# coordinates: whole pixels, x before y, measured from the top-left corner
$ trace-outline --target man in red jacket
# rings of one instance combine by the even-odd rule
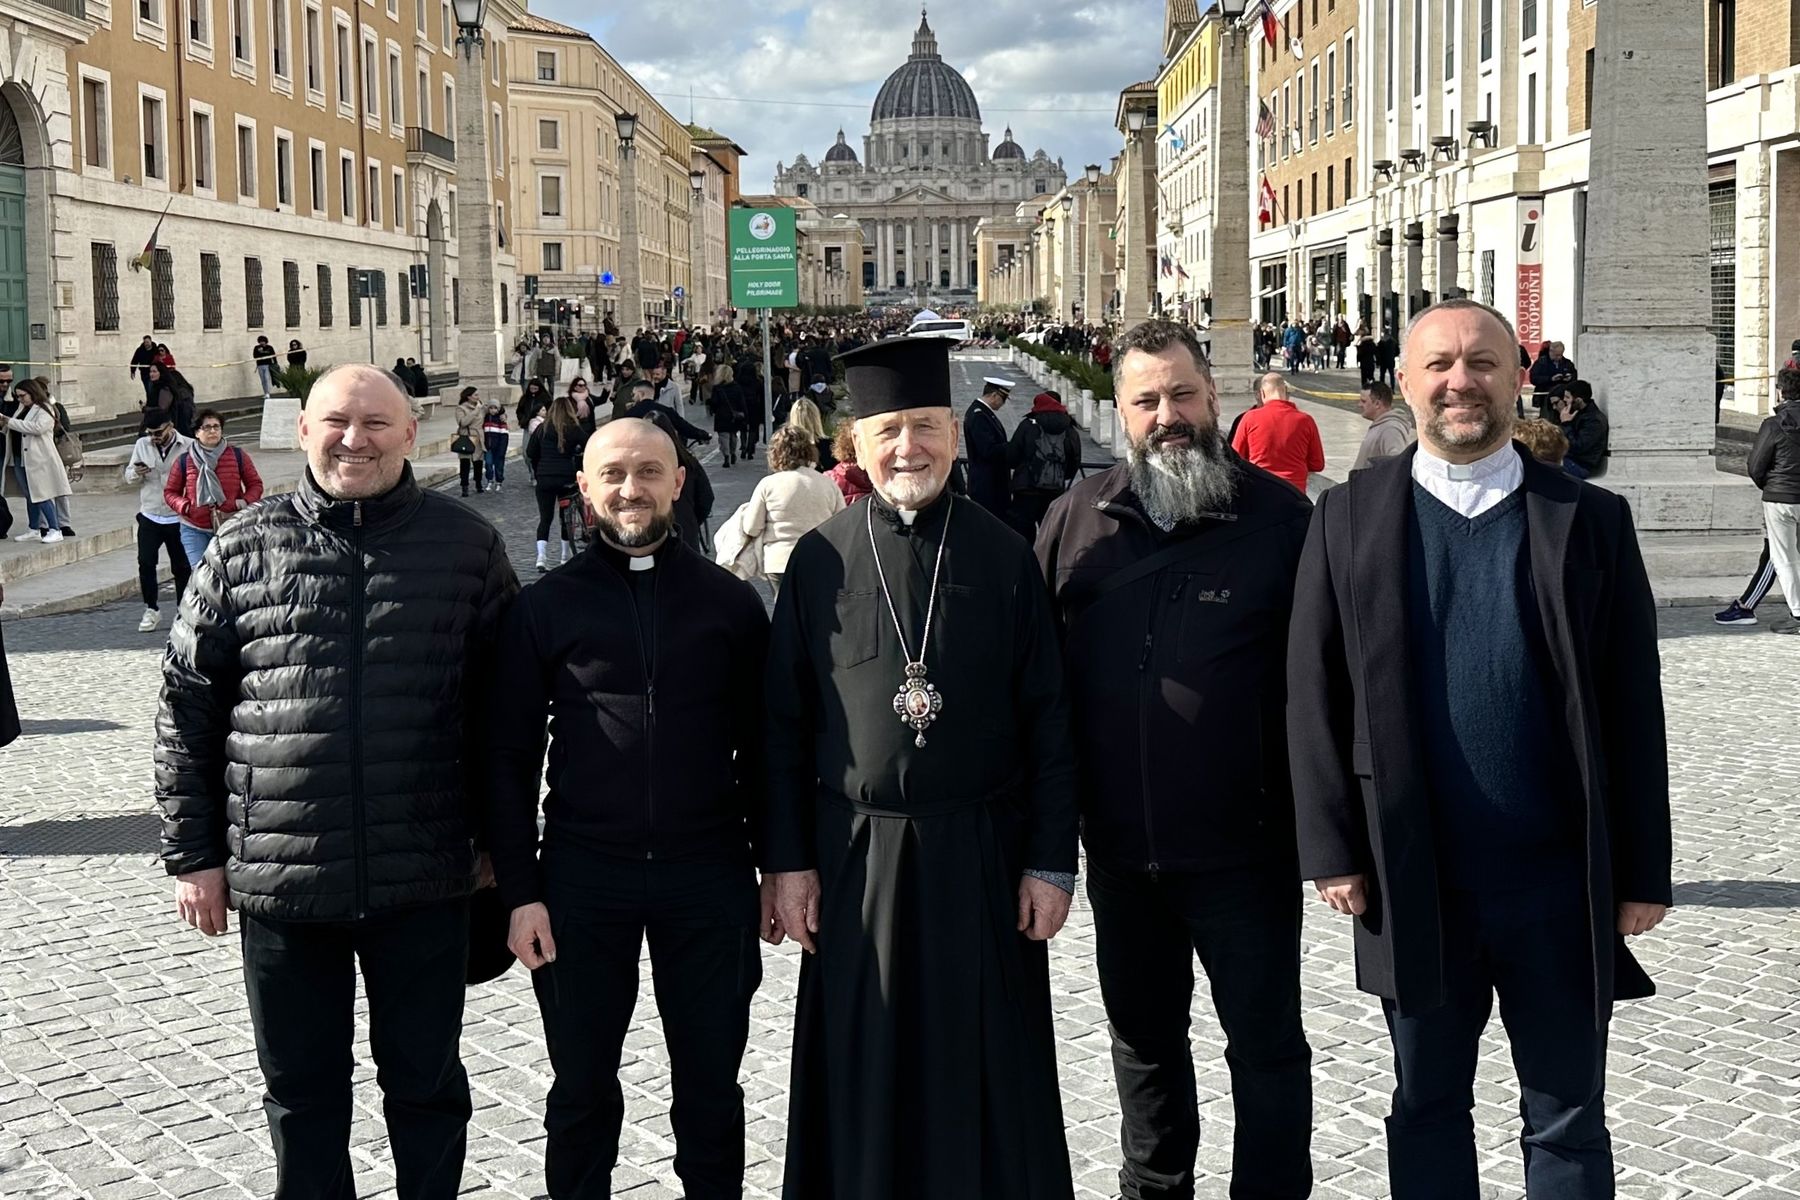
[[[1286,381],[1280,374],[1271,372],[1262,377],[1258,385],[1259,406],[1243,415],[1232,438],[1232,449],[1246,460],[1286,480],[1304,493],[1309,473],[1322,471],[1326,464],[1317,424],[1311,416],[1298,410],[1289,397]]]

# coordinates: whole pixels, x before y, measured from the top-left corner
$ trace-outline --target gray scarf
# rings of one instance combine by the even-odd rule
[[[228,440],[222,438],[218,446],[210,450],[196,439],[192,447],[198,470],[196,489],[196,501],[199,505],[211,507],[223,504],[226,498],[217,471],[220,458],[229,446]]]

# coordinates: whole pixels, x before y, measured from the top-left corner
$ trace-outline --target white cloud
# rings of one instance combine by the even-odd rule
[[[693,117],[745,146],[743,190],[754,193],[771,189],[775,164],[803,153],[816,162],[832,144],[840,126],[860,157],[874,97],[886,76],[906,60],[918,22],[917,9],[885,0],[779,0],[702,4],[649,0],[602,19],[588,0],[535,0],[532,11],[590,31],[678,119]],[[1159,65],[1163,4],[1155,0],[1094,0],[1045,6],[1018,0],[993,0],[983,5],[935,8],[929,17],[945,60],[964,74],[976,95],[992,145],[1010,124],[1029,154],[1040,146],[1074,173],[1089,160],[1104,164],[1121,146],[1111,120],[1120,89],[1153,75]]]

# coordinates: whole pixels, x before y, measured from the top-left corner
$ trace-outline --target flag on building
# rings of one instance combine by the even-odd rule
[[[1262,0],[1261,7],[1261,21],[1263,33],[1268,46],[1273,50],[1279,46],[1279,23],[1268,0]]]
[[[1175,132],[1172,125],[1166,125],[1163,132],[1167,137],[1172,149],[1178,153],[1184,150],[1186,145],[1185,140]]]
[[[1272,186],[1264,175],[1261,180],[1259,192],[1259,202],[1258,213],[1259,225],[1268,225],[1273,223],[1275,219],[1276,197]]]
[[[1177,277],[1183,280],[1187,279],[1188,275],[1182,265],[1177,262],[1175,266],[1175,270]]]
[[[1273,138],[1275,130],[1275,116],[1266,102],[1259,102],[1259,114],[1256,127],[1257,138],[1261,141],[1266,141]]]
[[[1171,259],[1166,254],[1160,257],[1160,263],[1161,273],[1166,276],[1172,273]]]
[[[135,271],[147,270],[152,266],[157,245],[161,225],[172,203],[172,196],[165,208],[164,212],[160,215],[142,252],[128,261],[128,265]]]
[[[1304,60],[1304,50],[1302,38],[1296,37],[1290,40],[1290,49],[1296,60]]]

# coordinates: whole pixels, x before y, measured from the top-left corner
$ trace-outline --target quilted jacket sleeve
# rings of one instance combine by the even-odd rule
[[[216,545],[195,570],[186,590],[165,656],[154,747],[156,800],[162,820],[161,857],[168,874],[179,875],[225,865],[227,857],[226,742],[241,680],[240,644],[222,559]]]

